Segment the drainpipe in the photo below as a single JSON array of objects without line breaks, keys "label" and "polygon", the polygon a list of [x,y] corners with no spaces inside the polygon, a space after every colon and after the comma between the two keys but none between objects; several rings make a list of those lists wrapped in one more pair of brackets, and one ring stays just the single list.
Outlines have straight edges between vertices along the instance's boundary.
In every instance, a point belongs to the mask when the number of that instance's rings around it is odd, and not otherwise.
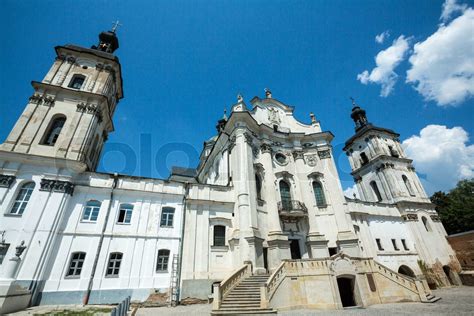
[{"label": "drainpipe", "polygon": [[93,266],[86,293],[83,299],[83,305],[88,305],[93,284],[93,280],[95,275],[100,254],[103,243],[105,232],[110,214],[113,202],[114,196],[114,190],[117,186],[118,174],[114,172],[113,178],[113,182],[110,195],[110,200],[101,233],[99,242],[94,260]]},{"label": "drainpipe", "polygon": [[181,289],[181,283],[180,285],[181,279],[182,259],[184,244],[184,233],[186,214],[186,200],[189,190],[189,182],[185,182],[184,185],[185,191],[184,189],[184,194],[182,204],[183,213],[181,227],[179,251],[179,262],[177,274],[177,286],[178,290],[177,293],[176,298],[178,302],[180,301]]}]

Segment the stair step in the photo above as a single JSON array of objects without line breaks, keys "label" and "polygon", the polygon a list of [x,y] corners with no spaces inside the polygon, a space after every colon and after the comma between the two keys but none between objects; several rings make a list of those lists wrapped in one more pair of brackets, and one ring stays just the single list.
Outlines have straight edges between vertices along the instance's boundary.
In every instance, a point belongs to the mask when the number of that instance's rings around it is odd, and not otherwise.
[{"label": "stair step", "polygon": [[221,310],[213,311],[212,310],[211,315],[217,316],[218,315],[244,315],[249,314],[253,315],[258,314],[276,314],[278,313],[274,310],[268,309],[258,309],[260,310],[240,311],[237,310],[233,311],[219,311]]},{"label": "stair step", "polygon": [[260,308],[260,302],[222,302],[221,304],[221,308],[233,308],[231,307],[240,308],[249,307]]},{"label": "stair step", "polygon": [[427,296],[427,300],[421,301],[424,303],[434,303],[440,300],[441,298],[442,297],[437,297],[433,296],[435,297],[433,297],[428,298]]},{"label": "stair step", "polygon": [[[263,310],[258,307],[242,307],[238,306],[236,307],[224,307],[226,308],[220,307],[222,308],[217,311],[232,311],[237,312],[252,311],[256,311]],[[272,309],[268,309],[266,310],[270,310]]]}]

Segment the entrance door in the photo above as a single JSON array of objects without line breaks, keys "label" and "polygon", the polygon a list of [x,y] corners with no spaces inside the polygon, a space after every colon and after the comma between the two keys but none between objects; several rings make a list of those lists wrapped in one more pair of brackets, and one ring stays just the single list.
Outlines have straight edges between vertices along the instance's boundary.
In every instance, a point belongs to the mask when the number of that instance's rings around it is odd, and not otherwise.
[{"label": "entrance door", "polygon": [[290,241],[290,245],[291,259],[301,259],[301,253],[299,245],[299,240],[295,239],[291,239]]},{"label": "entrance door", "polygon": [[264,267],[267,273],[268,273],[268,249],[269,248],[265,247],[263,249],[263,255]]},{"label": "entrance door", "polygon": [[454,285],[453,279],[452,276],[451,268],[448,266],[443,266],[443,270],[445,274],[446,275],[449,282],[448,286],[449,285]]},{"label": "entrance door", "polygon": [[337,278],[338,287],[340,295],[342,305],[345,307],[356,306],[354,296],[354,279],[345,277],[339,277],[341,278]]}]

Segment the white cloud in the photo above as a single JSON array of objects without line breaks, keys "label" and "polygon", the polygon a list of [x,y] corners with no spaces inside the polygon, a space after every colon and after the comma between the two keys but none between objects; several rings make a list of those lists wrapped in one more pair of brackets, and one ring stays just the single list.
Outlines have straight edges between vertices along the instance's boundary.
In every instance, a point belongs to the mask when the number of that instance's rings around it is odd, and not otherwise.
[{"label": "white cloud", "polygon": [[357,79],[363,84],[373,83],[380,84],[382,88],[380,95],[384,97],[388,96],[391,92],[397,80],[398,76],[394,71],[394,70],[404,58],[409,46],[408,40],[402,34],[399,38],[393,41],[392,46],[379,52],[375,58],[376,66],[370,73],[366,70],[357,75]]},{"label": "white cloud", "polygon": [[447,25],[441,25],[438,30],[424,41],[415,44],[413,54],[409,59],[411,67],[407,72],[407,82],[414,84],[414,88],[427,100],[434,101],[441,106],[455,106],[474,95],[474,10],[470,7],[460,16]]},{"label": "white cloud", "polygon": [[345,196],[350,198],[353,199],[355,194],[357,199],[361,198],[359,196],[358,190],[356,185],[355,184],[351,187],[349,187],[345,189],[343,193],[344,193]]},{"label": "white cloud", "polygon": [[390,34],[388,30],[378,35],[376,35],[375,40],[377,43],[382,44],[383,44],[384,40],[389,38]]},{"label": "white cloud", "polygon": [[458,4],[456,0],[446,0],[443,5],[443,10],[441,15],[440,18],[443,22],[447,22],[455,12],[463,12],[469,7],[465,4]]},{"label": "white cloud", "polygon": [[468,139],[468,133],[461,127],[448,128],[441,125],[428,125],[420,131],[420,135],[414,135],[402,142],[402,144],[408,157],[413,158],[416,171],[427,176],[423,182],[429,195],[438,190],[448,190],[454,187],[460,179],[470,178],[474,177],[474,145],[467,145]]}]

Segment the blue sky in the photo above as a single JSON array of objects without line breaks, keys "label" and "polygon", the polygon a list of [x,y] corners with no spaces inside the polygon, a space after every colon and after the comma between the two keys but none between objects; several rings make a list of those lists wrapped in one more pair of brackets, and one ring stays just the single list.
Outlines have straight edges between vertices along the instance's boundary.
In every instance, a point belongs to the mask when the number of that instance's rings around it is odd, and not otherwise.
[{"label": "blue sky", "polygon": [[[247,103],[255,95],[263,97],[265,87],[271,88],[274,97],[285,103],[295,106],[295,115],[300,121],[309,122],[309,112],[313,111],[324,129],[335,133],[334,152],[344,189],[353,185],[346,157],[342,152],[343,142],[353,134],[353,124],[349,116],[351,108],[350,95],[366,110],[371,123],[398,131],[413,153],[421,147],[424,155],[417,155],[415,165],[429,191],[450,189],[457,179],[473,174],[474,147],[467,135],[474,135],[474,100],[469,93],[456,99],[455,104],[444,104],[439,94],[427,101],[426,93],[415,90],[416,83],[406,83],[408,70],[414,66],[408,61],[414,51],[415,43],[421,43],[439,30],[441,22],[447,27],[459,16],[466,15],[474,3],[461,0],[449,19],[440,20],[444,1],[126,1],[15,1],[5,0],[0,2],[0,19],[2,47],[0,54],[1,113],[0,140],[4,140],[22,111],[32,91],[30,80],[41,80],[54,60],[54,46],[71,43],[88,47],[96,43],[99,31],[110,29],[112,20],[119,19],[123,25],[118,32],[120,47],[116,53],[122,63],[125,97],[120,103],[114,119],[116,131],[110,135],[98,170],[164,178],[172,165],[196,167],[203,142],[215,134],[215,125],[225,108],[229,109],[240,91]],[[396,73],[396,82],[388,96],[382,96],[380,83],[374,75],[364,83],[357,79],[357,75],[376,67],[375,56],[390,47],[402,35],[408,46],[389,77]],[[453,165],[446,171],[451,181],[443,181],[436,171],[445,163]],[[428,126],[436,126],[431,128],[431,143],[424,142],[426,137],[413,138]],[[445,147],[438,147],[433,141],[437,134],[447,138]],[[386,31],[390,34],[382,43],[376,43],[375,36]],[[416,74],[423,76],[425,70],[421,64]],[[467,32],[466,39],[473,38],[474,32]],[[473,53],[468,46],[463,57]],[[454,150],[449,137],[456,140]],[[454,58],[456,64],[463,56]]]}]

